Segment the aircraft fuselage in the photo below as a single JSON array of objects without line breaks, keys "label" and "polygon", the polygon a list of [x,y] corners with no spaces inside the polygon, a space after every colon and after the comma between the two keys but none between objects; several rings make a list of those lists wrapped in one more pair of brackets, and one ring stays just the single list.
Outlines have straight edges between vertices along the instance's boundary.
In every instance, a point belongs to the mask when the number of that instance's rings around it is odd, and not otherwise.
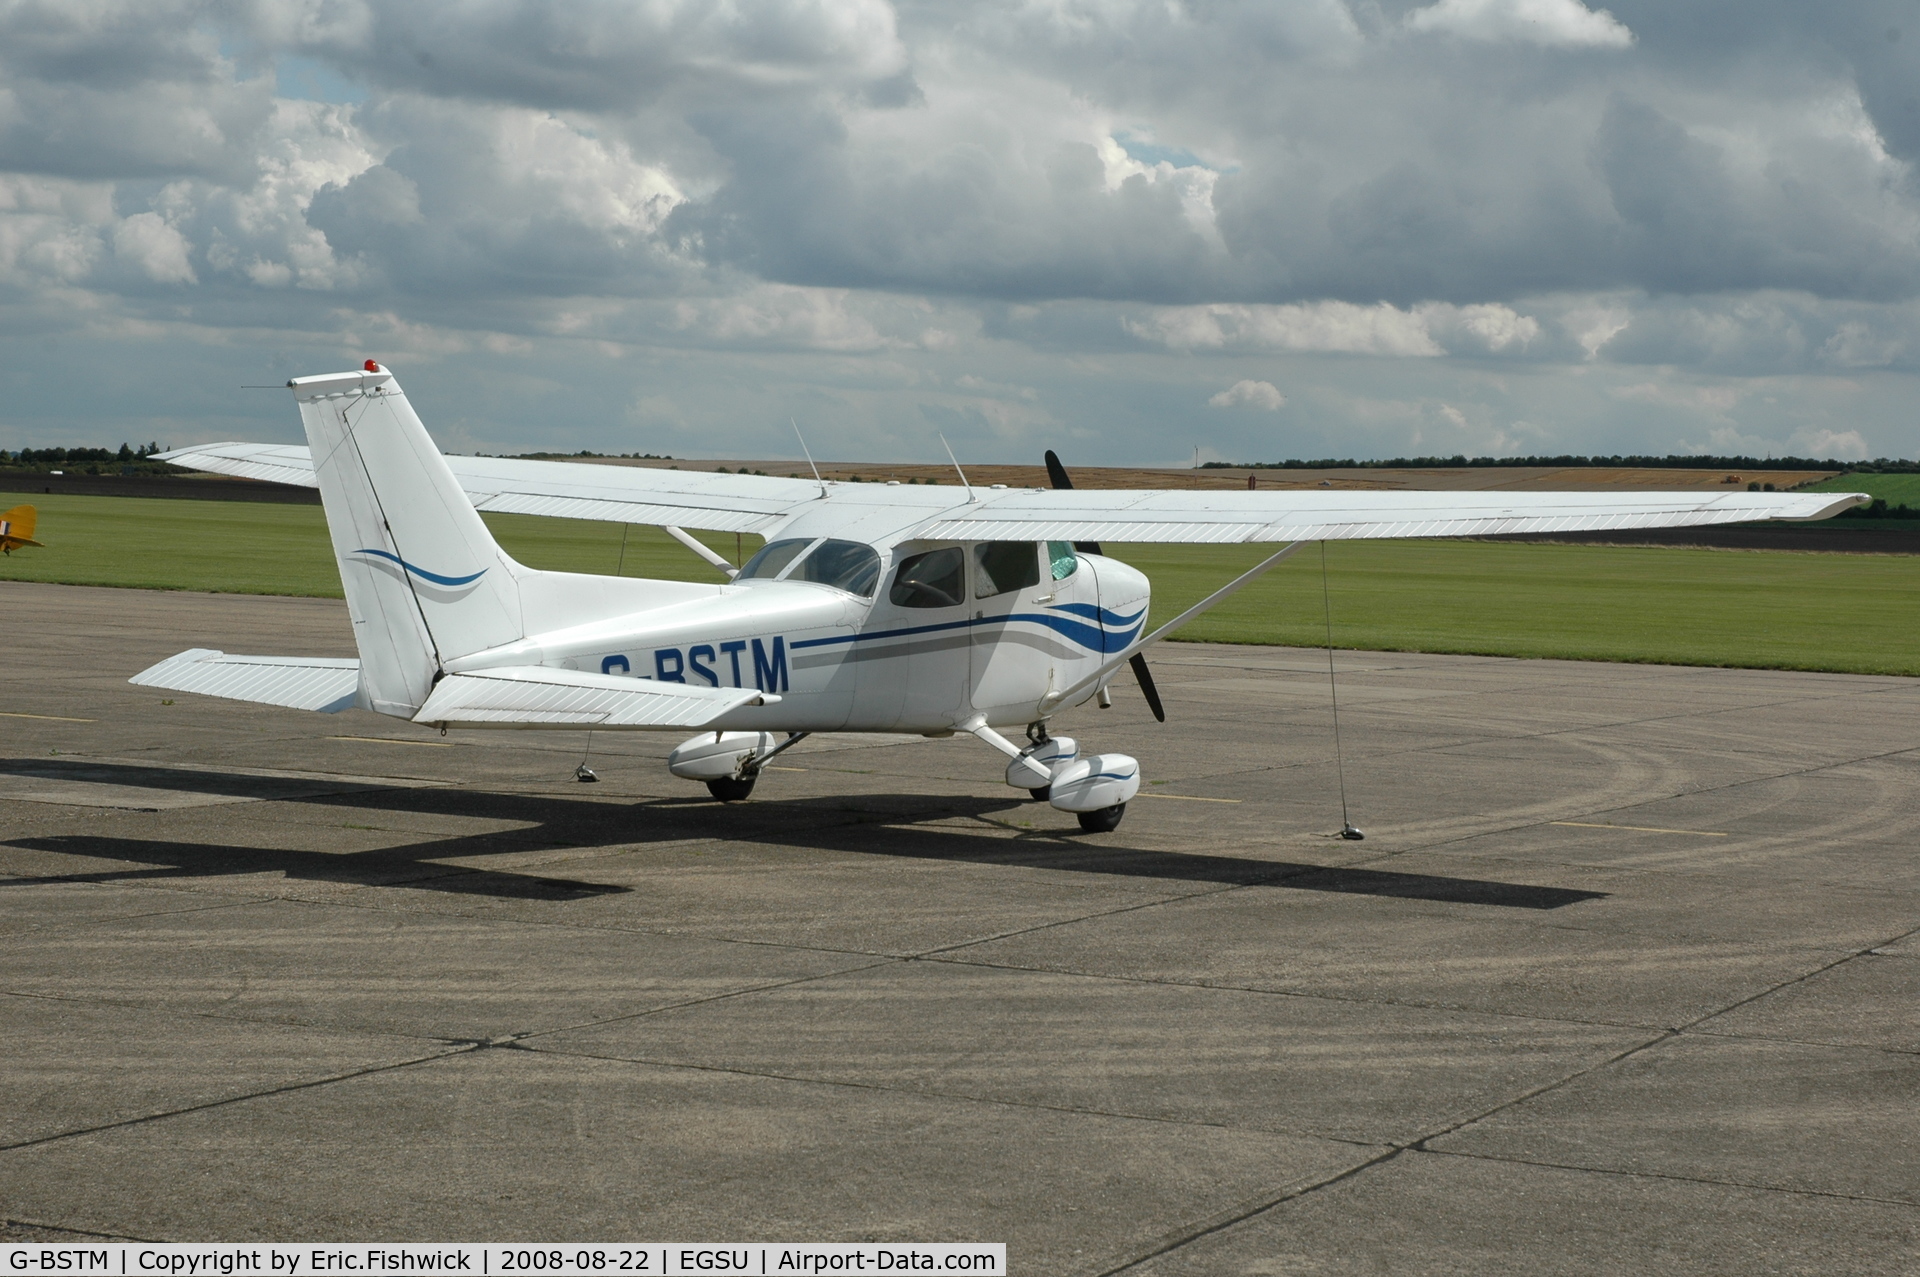
[{"label": "aircraft fuselage", "polygon": [[[749,578],[688,600],[677,588],[671,605],[529,636],[526,640],[448,662],[449,673],[527,664],[715,688],[756,688],[781,698],[774,704],[739,708],[713,724],[723,730],[939,733],[979,714],[991,725],[1022,725],[1041,717],[1040,700],[1076,682],[1140,635],[1151,597],[1147,577],[1120,561],[1030,542],[975,543],[912,541],[871,548],[878,560],[867,595],[821,582]],[[899,586],[903,564],[960,559],[958,600],[945,602]],[[979,570],[983,556],[1019,570],[1021,549],[1033,558],[1032,583],[999,590]]]}]

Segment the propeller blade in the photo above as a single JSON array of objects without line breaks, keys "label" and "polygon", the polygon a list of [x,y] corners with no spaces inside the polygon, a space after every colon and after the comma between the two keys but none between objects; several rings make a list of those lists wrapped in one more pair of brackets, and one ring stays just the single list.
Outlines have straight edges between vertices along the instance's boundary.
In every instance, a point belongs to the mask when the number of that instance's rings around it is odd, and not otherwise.
[{"label": "propeller blade", "polygon": [[[1156,687],[1143,653],[1137,653],[1130,659],[1130,664],[1145,698],[1157,721],[1166,722],[1166,715]],[[1045,452],[1045,465],[1053,488],[1057,490],[1071,490],[1073,486],[1071,478],[1055,452],[1050,449]],[[1075,551],[1092,554],[1102,554],[1100,542],[1074,542]]]},{"label": "propeller blade", "polygon": [[1167,718],[1155,684],[1143,653],[1137,653],[1130,659],[1130,664],[1145,698],[1157,721],[1165,722]]},{"label": "propeller blade", "polygon": [[[1056,490],[1073,490],[1073,484],[1065,468],[1054,451],[1050,449],[1045,452],[1045,464],[1052,487]],[[1093,541],[1073,542],[1076,551],[1092,554],[1102,554],[1100,543]]]},{"label": "propeller blade", "polygon": [[1070,490],[1074,487],[1063,465],[1055,452],[1050,449],[1045,452],[1045,464],[1052,487],[1057,490]]}]

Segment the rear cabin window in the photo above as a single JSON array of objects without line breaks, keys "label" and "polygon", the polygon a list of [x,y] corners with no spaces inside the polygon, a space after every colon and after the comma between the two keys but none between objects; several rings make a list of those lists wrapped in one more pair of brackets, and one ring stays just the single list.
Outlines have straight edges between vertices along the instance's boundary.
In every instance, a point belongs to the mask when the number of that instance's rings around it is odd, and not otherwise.
[{"label": "rear cabin window", "polygon": [[1035,585],[1039,583],[1038,546],[1031,542],[989,542],[973,545],[972,552],[974,571],[974,593],[976,598],[985,598]]},{"label": "rear cabin window", "polygon": [[911,608],[930,608],[956,606],[965,601],[964,558],[959,547],[950,547],[917,554],[903,560],[895,574],[888,598],[896,606]]}]

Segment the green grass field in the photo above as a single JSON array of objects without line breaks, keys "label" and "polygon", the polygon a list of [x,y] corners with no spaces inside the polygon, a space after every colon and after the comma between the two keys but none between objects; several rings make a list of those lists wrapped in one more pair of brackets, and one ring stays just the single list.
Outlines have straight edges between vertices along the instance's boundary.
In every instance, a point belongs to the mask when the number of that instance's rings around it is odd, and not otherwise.
[{"label": "green grass field", "polygon": [[1887,501],[1892,506],[1903,504],[1920,509],[1920,474],[1878,474],[1850,473],[1809,486],[1808,491],[1864,492]]},{"label": "green grass field", "polygon": [[[40,513],[36,538],[46,543],[44,549],[24,549],[0,561],[0,578],[121,587],[332,597],[342,594],[321,507],[262,503],[0,493],[0,510],[19,504],[34,504]],[[518,560],[541,569],[717,581],[716,572],[657,528],[511,515],[484,515],[499,542]],[[703,534],[709,545],[731,559],[737,551],[733,535]],[[747,536],[741,546],[750,556],[761,539]]]},{"label": "green grass field", "polygon": [[[1444,541],[1333,543],[1326,553],[1335,645],[1354,648],[1920,675],[1920,560],[1913,557]],[[0,509],[22,502],[39,505],[42,549],[22,550],[0,562],[0,578],[145,588],[331,596],[341,593],[319,507],[232,502],[0,494]],[[489,524],[511,555],[538,568],[711,581],[714,571],[655,528],[631,527],[613,525],[520,516],[488,516]],[[1319,549],[1309,548],[1180,633],[1191,640],[1316,645],[1325,640]],[[1146,571],[1155,583],[1155,616],[1170,617],[1278,547],[1111,546],[1109,551]],[[736,538],[709,534],[706,542],[732,559]],[[737,550],[751,555],[760,539],[747,536]]]}]

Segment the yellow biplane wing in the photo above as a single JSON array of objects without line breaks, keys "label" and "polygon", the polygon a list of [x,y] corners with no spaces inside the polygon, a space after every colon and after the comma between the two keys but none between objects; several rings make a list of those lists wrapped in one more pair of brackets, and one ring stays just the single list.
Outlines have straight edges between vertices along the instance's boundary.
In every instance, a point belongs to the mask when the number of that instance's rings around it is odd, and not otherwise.
[{"label": "yellow biplane wing", "polygon": [[29,505],[22,505],[0,513],[0,553],[10,554],[13,549],[19,546],[43,546],[41,542],[32,539],[37,519],[36,507]]}]

